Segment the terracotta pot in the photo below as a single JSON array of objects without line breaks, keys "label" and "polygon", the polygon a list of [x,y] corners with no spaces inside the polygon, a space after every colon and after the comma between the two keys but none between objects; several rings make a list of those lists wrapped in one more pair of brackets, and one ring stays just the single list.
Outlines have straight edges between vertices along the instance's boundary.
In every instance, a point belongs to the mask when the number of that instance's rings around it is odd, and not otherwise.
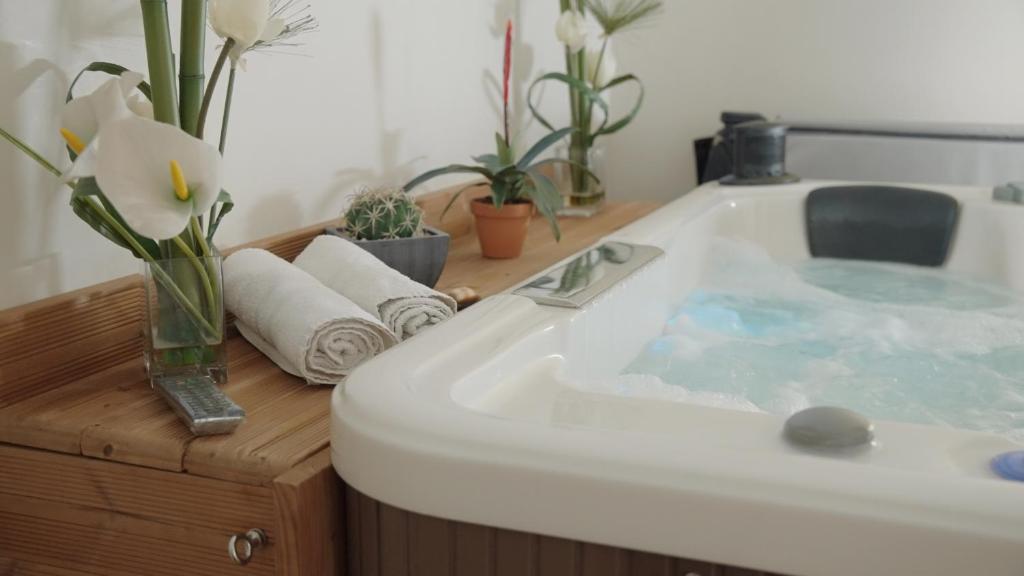
[{"label": "terracotta pot", "polygon": [[500,210],[496,208],[489,197],[476,199],[470,203],[471,211],[476,220],[476,229],[481,248],[482,255],[486,258],[501,259],[517,258],[521,254],[534,208],[533,203],[527,202],[504,204]]}]

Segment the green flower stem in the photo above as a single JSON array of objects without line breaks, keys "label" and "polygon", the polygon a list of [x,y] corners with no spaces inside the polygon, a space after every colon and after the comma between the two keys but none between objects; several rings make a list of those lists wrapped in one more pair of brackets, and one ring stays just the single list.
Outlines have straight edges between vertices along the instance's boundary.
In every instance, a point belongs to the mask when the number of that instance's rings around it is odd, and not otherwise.
[{"label": "green flower stem", "polygon": [[212,98],[215,88],[227,59],[231,50],[235,45],[235,40],[232,38],[228,38],[223,46],[213,69],[204,95],[197,122],[196,133],[196,137],[202,139],[205,128],[205,124]]},{"label": "green flower stem", "polygon": [[22,152],[35,161],[42,167],[58,177],[62,176],[62,172],[40,154],[28,145],[2,128],[0,128],[0,136],[2,136],[8,141]]},{"label": "green flower stem", "polygon": [[180,110],[181,127],[189,134],[195,135],[199,110],[203,96],[205,75],[204,58],[205,48],[207,0],[182,0],[181,7],[180,59],[179,68]]},{"label": "green flower stem", "polygon": [[202,232],[201,226],[197,217],[192,216],[190,220],[190,224],[193,235],[196,239],[202,253],[206,257],[211,257],[212,255],[210,248]]},{"label": "green flower stem", "polygon": [[[593,103],[583,93],[574,90],[578,99],[578,113],[575,122],[576,131],[571,135],[570,146],[570,160],[582,165],[587,165],[587,152]],[[578,169],[570,168],[573,189],[574,193],[583,193],[586,181],[586,174]],[[581,81],[586,82],[586,55],[585,50],[580,50],[577,55],[576,69],[573,75]]]},{"label": "green flower stem", "polygon": [[[173,240],[178,248],[184,253],[199,276],[200,277],[211,317],[216,315],[216,303],[214,285],[205,265],[197,256],[184,240],[180,236],[176,236]],[[214,318],[214,327],[219,328],[219,322]],[[217,334],[216,330],[213,334]]]},{"label": "green flower stem", "polygon": [[[219,150],[223,158],[226,145],[226,141],[227,135],[236,76],[236,65],[232,62],[229,72],[227,89],[226,90],[219,143]],[[218,210],[218,206],[216,203],[210,208],[209,217],[209,225],[212,227],[219,217]]]},{"label": "green flower stem", "polygon": [[140,0],[145,36],[154,118],[158,121],[177,126],[179,122],[176,84],[174,76],[174,63],[167,12],[167,0]]},{"label": "green flower stem", "polygon": [[196,307],[185,295],[172,279],[157,263],[135,239],[130,232],[108,213],[91,197],[85,197],[84,200],[92,210],[117,232],[137,253],[142,254],[145,261],[150,264],[154,274],[175,300],[200,326],[204,330],[215,337],[220,332],[207,321]]},{"label": "green flower stem", "polygon": [[211,316],[217,325],[219,325],[220,316],[216,314],[218,306],[216,300],[211,297],[218,293],[219,289],[216,266],[212,260],[213,253],[203,233],[201,225],[198,218],[194,216],[191,219],[191,227],[193,235],[196,239],[199,246],[204,257],[203,261],[207,269],[207,277],[213,294],[208,293]]},{"label": "green flower stem", "polygon": [[607,36],[603,41],[594,70],[593,78],[591,78],[591,83],[595,92],[600,92],[603,87],[598,85],[598,80],[602,63],[607,49],[609,39]]},{"label": "green flower stem", "polygon": [[236,75],[236,67],[233,62],[229,71],[228,83],[226,91],[219,143],[219,151],[223,157],[226,144],[227,131],[228,127]]}]

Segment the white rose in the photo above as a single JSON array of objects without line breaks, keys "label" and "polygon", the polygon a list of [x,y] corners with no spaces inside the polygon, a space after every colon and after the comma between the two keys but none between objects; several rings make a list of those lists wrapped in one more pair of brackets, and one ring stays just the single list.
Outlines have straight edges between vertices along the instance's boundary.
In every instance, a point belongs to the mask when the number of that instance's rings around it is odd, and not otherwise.
[{"label": "white rose", "polygon": [[571,52],[575,53],[585,46],[587,39],[587,24],[584,16],[579,12],[572,10],[566,10],[559,18],[556,25],[556,35],[559,40],[568,47]]}]

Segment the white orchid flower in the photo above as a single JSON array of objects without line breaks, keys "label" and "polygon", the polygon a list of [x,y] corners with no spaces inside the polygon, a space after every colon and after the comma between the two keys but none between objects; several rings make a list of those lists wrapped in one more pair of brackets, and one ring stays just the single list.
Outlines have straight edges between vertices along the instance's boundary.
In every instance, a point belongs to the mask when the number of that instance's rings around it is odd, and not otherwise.
[{"label": "white orchid flower", "polygon": [[[128,116],[133,112],[147,117],[146,106],[148,101],[133,93],[144,78],[140,73],[125,70],[119,77],[111,78],[90,94],[73,99],[65,104],[61,116],[61,131],[71,147],[79,153],[93,140],[104,123]],[[152,109],[151,104],[148,108],[148,117],[152,119]]]},{"label": "white orchid flower", "polygon": [[285,27],[285,23],[283,19],[272,16],[270,0],[211,0],[209,4],[209,21],[216,34],[225,40],[232,39],[235,43],[229,54],[233,62],[237,64],[242,55],[259,41],[267,42],[281,34]]},{"label": "white orchid flower", "polygon": [[[587,81],[597,88],[601,88],[607,85],[615,77],[616,63],[609,46],[604,52],[602,57],[601,50],[588,48],[585,57],[586,68],[585,72]],[[596,70],[599,65],[601,70]]]},{"label": "white orchid flower", "polygon": [[94,176],[100,189],[132,229],[141,235],[157,240],[169,239],[181,233],[189,223],[192,216],[204,215],[216,201],[221,189],[222,179],[221,156],[215,147],[173,126],[129,115],[104,124],[90,148],[94,157],[84,162],[80,156],[71,172],[77,177]]},{"label": "white orchid flower", "polygon": [[587,23],[585,18],[580,12],[573,10],[567,10],[561,14],[557,21],[555,30],[557,38],[568,47],[571,53],[576,53],[586,45],[588,33],[587,32]]}]

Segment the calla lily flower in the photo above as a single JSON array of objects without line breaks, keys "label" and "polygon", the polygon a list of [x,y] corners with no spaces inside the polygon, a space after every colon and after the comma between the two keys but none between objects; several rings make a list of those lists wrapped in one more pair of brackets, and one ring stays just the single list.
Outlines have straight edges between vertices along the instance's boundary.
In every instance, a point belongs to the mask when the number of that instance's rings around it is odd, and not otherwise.
[{"label": "calla lily flower", "polygon": [[181,233],[190,222],[191,217],[205,214],[215,202],[221,189],[222,179],[221,156],[215,147],[184,132],[173,126],[130,115],[104,124],[92,147],[95,158],[81,170],[72,170],[79,176],[95,176],[98,186],[131,228],[139,234],[155,240],[169,239]]},{"label": "calla lily flower", "polygon": [[[72,134],[85,146],[91,142],[104,123],[128,116],[133,112],[143,116],[147,115],[146,108],[147,103],[139,99],[139,94],[132,94],[144,78],[140,73],[127,71],[115,78],[111,78],[90,94],[73,99],[65,104],[61,116],[61,127]],[[151,104],[148,108],[148,117],[152,119],[152,109]]]},{"label": "calla lily flower", "polygon": [[232,39],[235,43],[229,55],[236,64],[244,53],[260,41],[266,42],[272,40],[282,33],[286,25],[282,18],[272,17],[270,0],[212,0],[209,4],[209,21],[216,34],[225,40]]},{"label": "calla lily flower", "polygon": [[555,30],[557,38],[564,44],[565,44],[571,53],[576,53],[586,45],[587,39],[587,23],[585,18],[580,12],[573,10],[567,10],[561,14],[557,21]]},{"label": "calla lily flower", "polygon": [[[588,48],[585,57],[586,68],[585,73],[587,82],[592,84],[596,88],[601,88],[607,85],[614,77],[616,69],[616,63],[609,46],[602,55],[601,50]],[[596,69],[600,66],[600,70]]]}]

